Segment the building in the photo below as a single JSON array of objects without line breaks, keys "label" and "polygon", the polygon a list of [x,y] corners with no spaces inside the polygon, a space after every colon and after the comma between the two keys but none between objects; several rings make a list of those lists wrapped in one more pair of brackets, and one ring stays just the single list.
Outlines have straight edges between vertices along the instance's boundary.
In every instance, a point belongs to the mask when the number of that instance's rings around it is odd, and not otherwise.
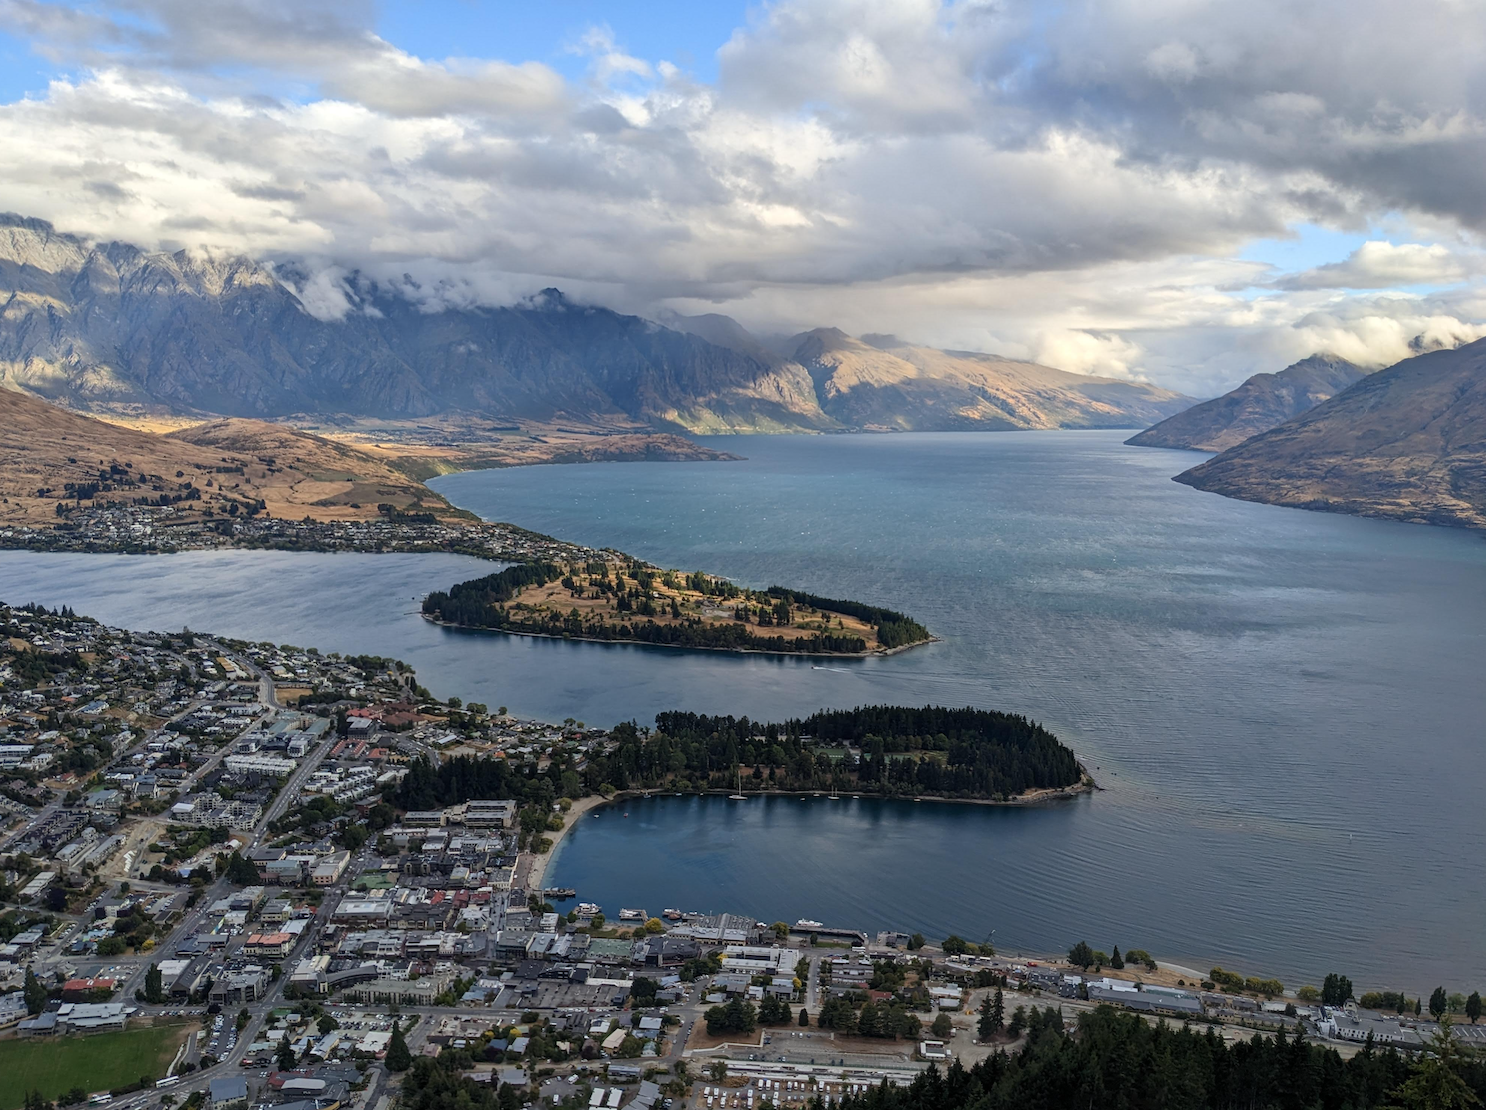
[{"label": "building", "polygon": [[349,896],[341,900],[333,912],[331,920],[334,924],[365,928],[371,927],[378,928],[385,927],[389,922],[392,905],[391,900],[386,898],[366,898]]},{"label": "building", "polygon": [[248,1089],[246,1079],[240,1075],[210,1079],[209,1090],[209,1110],[246,1110],[248,1103]]},{"label": "building", "polygon": [[93,1003],[64,1003],[56,1012],[57,1021],[56,1032],[61,1033],[109,1031],[123,1030],[132,1011],[121,1002]]},{"label": "building", "polygon": [[451,978],[446,974],[432,974],[416,980],[381,978],[349,986],[341,994],[346,1001],[358,1001],[376,1004],[432,1005],[437,996],[448,987]]},{"label": "building", "polygon": [[287,899],[277,899],[267,903],[261,913],[260,917],[263,922],[270,924],[282,924],[290,920],[293,914],[293,903]]},{"label": "building", "polygon": [[288,954],[293,947],[295,938],[293,934],[286,932],[277,932],[266,934],[252,934],[246,941],[243,948],[243,954],[249,958],[281,959]]},{"label": "building", "polygon": [[29,1016],[23,992],[16,991],[0,997],[0,1028],[6,1028],[24,1020]]},{"label": "building", "polygon": [[62,996],[65,1001],[79,1001],[84,1000],[94,992],[112,992],[116,986],[116,980],[109,978],[75,978],[65,982],[63,987]]},{"label": "building", "polygon": [[345,850],[338,850],[323,857],[314,867],[311,873],[314,884],[320,886],[330,886],[337,882],[345,872],[350,862],[350,853]]},{"label": "building", "polygon": [[257,754],[236,754],[227,756],[223,762],[227,769],[239,773],[254,772],[272,777],[287,777],[298,767],[298,760]]},{"label": "building", "polygon": [[263,998],[269,989],[270,977],[266,969],[256,966],[250,966],[241,970],[225,972],[213,983],[210,996],[212,1001],[224,1005],[251,1002]]},{"label": "building", "polygon": [[409,828],[440,828],[444,826],[445,820],[444,810],[432,810],[430,811],[409,811],[404,815],[401,824]]},{"label": "building", "polygon": [[511,827],[517,812],[517,803],[513,800],[479,800],[468,802],[464,808],[463,823],[467,828],[496,828],[505,829]]}]

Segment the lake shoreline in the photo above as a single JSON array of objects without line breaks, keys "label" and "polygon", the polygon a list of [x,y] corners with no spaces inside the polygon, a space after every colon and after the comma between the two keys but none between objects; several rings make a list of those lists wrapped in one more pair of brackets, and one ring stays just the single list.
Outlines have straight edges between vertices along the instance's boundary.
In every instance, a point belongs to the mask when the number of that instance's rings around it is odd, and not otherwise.
[{"label": "lake shoreline", "polygon": [[524,630],[473,626],[439,620],[426,614],[421,614],[424,620],[436,626],[459,631],[526,637],[564,642],[601,644],[623,644],[676,651],[768,656],[782,658],[849,660],[854,659],[883,658],[933,643],[941,642],[941,638],[931,635],[926,639],[895,647],[855,653],[825,652],[789,652],[750,648],[715,647],[658,643],[630,638],[602,638],[568,635],[561,636]]}]

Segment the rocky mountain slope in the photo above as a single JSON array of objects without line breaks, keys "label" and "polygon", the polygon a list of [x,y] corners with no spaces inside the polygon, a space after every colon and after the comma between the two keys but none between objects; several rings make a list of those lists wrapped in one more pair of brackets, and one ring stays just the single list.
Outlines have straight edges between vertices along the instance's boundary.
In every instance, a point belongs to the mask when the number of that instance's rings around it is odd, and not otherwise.
[{"label": "rocky mountain slope", "polygon": [[1191,399],[1172,391],[1139,383],[1078,375],[1032,363],[975,353],[947,351],[909,345],[889,336],[875,337],[877,345],[845,335],[837,329],[822,328],[797,336],[793,358],[808,369],[825,412],[841,423],[853,427],[901,430],[973,430],[1129,427],[1132,422],[1166,417],[1191,405]]},{"label": "rocky mountain slope", "polygon": [[1074,374],[1034,363],[969,352],[946,351],[907,344],[892,336],[852,337],[835,328],[821,328],[780,341],[770,349],[728,317],[711,315],[700,317],[672,317],[672,324],[777,365],[803,367],[823,414],[841,428],[881,430],[1016,430],[1063,428],[1128,427],[1148,419],[1157,420],[1187,408],[1192,399],[1172,391],[1140,383]]},{"label": "rocky mountain slope", "polygon": [[1348,361],[1322,354],[1299,361],[1279,372],[1255,374],[1229,393],[1186,409],[1125,441],[1130,445],[1221,452],[1308,411],[1361,379],[1368,371]]},{"label": "rocky mountain slope", "polygon": [[410,283],[393,289],[354,276],[344,284],[349,308],[339,319],[318,319],[295,294],[304,281],[290,265],[276,269],[246,258],[197,252],[153,253],[122,243],[92,244],[33,219],[0,215],[0,384],[87,411],[195,413],[264,418],[327,414],[415,420],[442,413],[469,412],[518,421],[594,421],[622,430],[658,428],[699,432],[1144,426],[1188,405],[1179,394],[1133,383],[1091,378],[998,358],[906,347],[885,351],[829,330],[802,335],[792,356],[773,353],[726,316],[675,318],[669,326],[570,301],[551,289],[517,306],[427,309],[415,302],[427,293]]},{"label": "rocky mountain slope", "polygon": [[1437,524],[1486,527],[1486,339],[1454,349],[1421,355],[1370,375],[1306,413],[1238,445],[1178,476],[1176,480],[1197,488],[1247,500]]},{"label": "rocky mountain slope", "polygon": [[374,519],[381,503],[401,510],[460,516],[442,497],[382,461],[353,448],[275,425],[244,419],[221,420],[161,436],[93,419],[12,390],[0,389],[0,525],[58,524],[79,506],[165,504],[192,518],[203,515],[230,516],[265,510],[274,516],[323,520]]}]

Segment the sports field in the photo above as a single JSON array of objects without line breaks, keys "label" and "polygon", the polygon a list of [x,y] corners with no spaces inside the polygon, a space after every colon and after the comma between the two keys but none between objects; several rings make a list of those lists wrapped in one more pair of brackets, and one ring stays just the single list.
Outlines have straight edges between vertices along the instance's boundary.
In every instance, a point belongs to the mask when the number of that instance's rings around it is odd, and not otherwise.
[{"label": "sports field", "polygon": [[0,1040],[0,1110],[12,1110],[23,1105],[27,1091],[37,1090],[49,1101],[78,1086],[90,1094],[133,1083],[143,1076],[163,1077],[182,1040],[190,1031],[190,1025],[173,1025],[86,1035]]}]

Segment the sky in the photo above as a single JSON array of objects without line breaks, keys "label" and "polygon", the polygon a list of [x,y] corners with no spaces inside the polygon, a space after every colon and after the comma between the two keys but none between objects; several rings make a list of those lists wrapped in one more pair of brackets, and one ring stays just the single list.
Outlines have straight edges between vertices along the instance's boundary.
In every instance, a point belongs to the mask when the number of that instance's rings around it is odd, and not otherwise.
[{"label": "sky", "polygon": [[49,220],[62,232],[156,248],[239,252],[313,272],[308,309],[330,318],[356,310],[339,291],[352,270],[417,289],[424,308],[512,303],[551,285],[578,299],[641,314],[722,312],[761,333],[786,334],[822,325],[1034,360],[1076,371],[1157,382],[1203,397],[1322,350],[1374,366],[1485,335],[1486,8],[1472,0],[1247,0],[776,0],[754,3],[410,0],[0,0],[0,209]]}]

